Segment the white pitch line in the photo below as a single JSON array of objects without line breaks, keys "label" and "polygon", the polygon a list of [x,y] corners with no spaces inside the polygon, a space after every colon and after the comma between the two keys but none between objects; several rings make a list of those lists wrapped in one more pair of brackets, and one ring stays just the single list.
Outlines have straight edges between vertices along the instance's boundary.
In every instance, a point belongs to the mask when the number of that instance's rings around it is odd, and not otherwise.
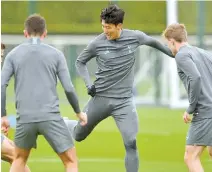
[{"label": "white pitch line", "polygon": [[[124,162],[124,160],[123,159],[109,158],[82,158],[78,160],[80,161],[78,162],[89,162],[93,163],[91,162],[97,163],[95,162],[109,163],[107,162],[111,163]],[[36,158],[38,159],[32,158],[34,159],[29,159],[28,162],[40,162],[38,163],[42,162],[40,163],[44,162],[42,163],[50,162],[54,163],[55,162],[60,162],[62,161],[58,158]]]},{"label": "white pitch line", "polygon": [[[98,162],[107,163],[121,163],[119,162],[123,163],[124,161],[124,159],[108,158],[82,158],[77,160],[79,160],[79,162],[87,162],[94,163]],[[41,163],[56,163],[54,162],[58,163],[56,162],[60,163],[59,162],[63,163],[62,162],[59,158],[59,157],[57,158],[30,158],[32,159],[28,158],[30,159],[26,162],[32,163],[36,163],[34,162]],[[3,161],[1,162],[6,162],[4,161]]]},{"label": "white pitch line", "polygon": [[[80,161],[78,162],[83,162],[96,163],[100,162],[101,163],[124,163],[124,159],[116,158],[82,158],[78,160]],[[33,163],[62,163],[60,159],[58,158],[33,158],[31,159],[30,159],[26,162]],[[144,162],[152,164],[160,164],[164,162],[153,162],[149,161],[149,162],[141,160],[141,162]],[[209,160],[206,160],[206,162],[210,162],[212,161],[211,159],[207,159]],[[5,163],[5,161],[1,161],[4,163]]]}]

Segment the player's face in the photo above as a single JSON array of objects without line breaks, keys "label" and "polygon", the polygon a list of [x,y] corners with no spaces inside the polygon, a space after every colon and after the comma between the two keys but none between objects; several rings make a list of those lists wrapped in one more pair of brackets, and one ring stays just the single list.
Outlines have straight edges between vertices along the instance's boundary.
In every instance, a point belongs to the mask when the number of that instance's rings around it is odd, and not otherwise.
[{"label": "player's face", "polygon": [[173,55],[175,56],[177,53],[176,43],[173,39],[169,39],[171,40],[168,40],[168,46],[170,50],[171,50]]},{"label": "player's face", "polygon": [[4,51],[4,49],[1,49],[1,63],[3,61]]},{"label": "player's face", "polygon": [[110,40],[116,39],[120,36],[120,32],[122,28],[122,24],[121,23],[119,24],[118,25],[105,23],[104,19],[103,21],[102,19],[102,27],[103,31],[109,41]]}]

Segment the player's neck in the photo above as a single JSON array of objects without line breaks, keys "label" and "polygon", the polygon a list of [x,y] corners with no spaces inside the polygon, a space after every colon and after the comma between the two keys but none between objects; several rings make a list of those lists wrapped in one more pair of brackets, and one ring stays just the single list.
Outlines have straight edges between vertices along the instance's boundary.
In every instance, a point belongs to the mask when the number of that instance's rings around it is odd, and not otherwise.
[{"label": "player's neck", "polygon": [[122,29],[118,31],[116,36],[115,39],[119,39],[121,35],[122,31]]},{"label": "player's neck", "polygon": [[29,38],[30,40],[30,38],[43,40],[45,37],[44,35],[28,35],[27,38]]},{"label": "player's neck", "polygon": [[38,36],[30,36],[27,38],[32,39],[30,38],[36,39],[40,39],[42,37]]},{"label": "player's neck", "polygon": [[177,43],[176,48],[178,53],[178,51],[179,51],[181,47],[188,45],[188,42],[183,42],[181,43]]}]

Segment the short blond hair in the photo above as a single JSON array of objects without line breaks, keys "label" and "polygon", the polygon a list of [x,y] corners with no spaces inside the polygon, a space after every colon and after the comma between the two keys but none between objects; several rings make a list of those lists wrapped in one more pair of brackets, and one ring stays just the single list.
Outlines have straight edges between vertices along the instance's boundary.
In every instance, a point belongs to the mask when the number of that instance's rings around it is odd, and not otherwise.
[{"label": "short blond hair", "polygon": [[165,30],[162,35],[167,39],[169,40],[170,39],[174,39],[176,41],[181,43],[182,42],[187,42],[187,33],[186,28],[184,24],[174,23],[176,24],[172,24],[168,26]]}]

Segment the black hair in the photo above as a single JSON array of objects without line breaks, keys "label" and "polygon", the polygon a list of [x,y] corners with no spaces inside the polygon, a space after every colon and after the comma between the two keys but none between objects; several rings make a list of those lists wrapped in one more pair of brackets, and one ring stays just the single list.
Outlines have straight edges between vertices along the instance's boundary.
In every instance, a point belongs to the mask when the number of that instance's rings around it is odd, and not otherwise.
[{"label": "black hair", "polygon": [[100,19],[101,23],[103,19],[105,22],[105,23],[118,25],[119,23],[123,23],[124,18],[124,14],[125,14],[124,10],[119,8],[117,5],[113,4],[114,5],[110,5],[106,8],[104,8],[101,12]]}]

